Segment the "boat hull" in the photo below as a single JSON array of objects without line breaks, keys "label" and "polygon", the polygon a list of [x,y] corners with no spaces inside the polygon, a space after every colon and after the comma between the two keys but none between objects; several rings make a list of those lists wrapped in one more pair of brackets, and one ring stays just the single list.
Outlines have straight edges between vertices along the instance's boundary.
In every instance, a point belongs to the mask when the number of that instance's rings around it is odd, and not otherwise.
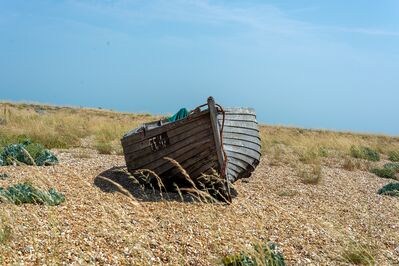
[{"label": "boat hull", "polygon": [[216,107],[211,96],[208,100],[208,108],[204,110],[198,110],[187,117],[178,121],[161,124],[154,122],[125,134],[121,141],[128,170],[133,174],[142,169],[151,170],[161,178],[165,186],[172,186],[183,183],[186,178],[181,168],[167,158],[172,159],[179,163],[193,181],[197,180],[202,174],[209,174],[215,171],[232,183],[240,178],[249,177],[259,162],[261,154],[260,149],[261,145],[255,111],[249,108],[228,108],[224,110]]}]

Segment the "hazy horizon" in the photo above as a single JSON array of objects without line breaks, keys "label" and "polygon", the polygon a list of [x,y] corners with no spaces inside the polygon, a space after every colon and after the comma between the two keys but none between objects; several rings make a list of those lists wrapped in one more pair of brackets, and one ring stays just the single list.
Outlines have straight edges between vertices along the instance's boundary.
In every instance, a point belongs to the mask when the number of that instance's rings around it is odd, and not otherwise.
[{"label": "hazy horizon", "polygon": [[199,0],[143,1],[52,1],[26,2],[18,1],[0,1],[0,99],[7,101],[24,101],[73,106],[98,107],[120,111],[162,114],[173,113],[181,107],[193,108],[203,103],[210,94],[223,106],[249,106],[255,108],[261,123],[320,129],[399,135],[398,111],[399,87],[398,71],[399,65],[399,2],[391,0],[368,3],[359,0],[321,2],[313,0],[284,2],[278,1],[203,1]]}]

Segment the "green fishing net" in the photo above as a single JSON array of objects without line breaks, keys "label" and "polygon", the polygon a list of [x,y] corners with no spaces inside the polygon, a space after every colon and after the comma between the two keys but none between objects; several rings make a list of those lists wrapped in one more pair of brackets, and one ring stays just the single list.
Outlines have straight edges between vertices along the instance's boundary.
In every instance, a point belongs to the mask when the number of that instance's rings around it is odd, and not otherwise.
[{"label": "green fishing net", "polygon": [[176,114],[171,117],[167,118],[168,122],[174,122],[182,119],[188,116],[189,114],[188,110],[185,108],[181,108]]}]

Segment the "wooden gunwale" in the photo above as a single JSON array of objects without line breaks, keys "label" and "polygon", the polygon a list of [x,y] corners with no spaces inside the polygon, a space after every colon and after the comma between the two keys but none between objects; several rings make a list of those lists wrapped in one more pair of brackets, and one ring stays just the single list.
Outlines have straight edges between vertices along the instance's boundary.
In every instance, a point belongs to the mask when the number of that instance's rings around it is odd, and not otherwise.
[{"label": "wooden gunwale", "polygon": [[193,120],[200,119],[202,115],[203,116],[204,116],[209,113],[209,110],[202,110],[204,111],[190,115],[187,117],[177,121],[169,123],[159,127],[154,128],[150,130],[146,131],[144,135],[141,133],[136,133],[125,137],[121,139],[123,146],[127,142],[128,145],[132,145],[144,139],[150,138],[169,130],[173,128],[181,126],[181,125]]}]

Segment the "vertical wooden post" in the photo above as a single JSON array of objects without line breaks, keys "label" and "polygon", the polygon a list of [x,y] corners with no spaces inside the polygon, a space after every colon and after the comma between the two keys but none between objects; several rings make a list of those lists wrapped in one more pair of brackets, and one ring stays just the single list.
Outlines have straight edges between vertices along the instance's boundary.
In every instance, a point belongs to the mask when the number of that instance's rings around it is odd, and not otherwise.
[{"label": "vertical wooden post", "polygon": [[207,101],[210,114],[211,122],[214,138],[219,166],[219,172],[223,178],[224,177],[227,176],[225,172],[221,172],[222,170],[226,171],[223,169],[224,161],[225,160],[224,155],[222,151],[222,145],[223,145],[221,141],[220,130],[218,121],[217,116],[217,112],[215,104],[214,98],[210,96]]}]

